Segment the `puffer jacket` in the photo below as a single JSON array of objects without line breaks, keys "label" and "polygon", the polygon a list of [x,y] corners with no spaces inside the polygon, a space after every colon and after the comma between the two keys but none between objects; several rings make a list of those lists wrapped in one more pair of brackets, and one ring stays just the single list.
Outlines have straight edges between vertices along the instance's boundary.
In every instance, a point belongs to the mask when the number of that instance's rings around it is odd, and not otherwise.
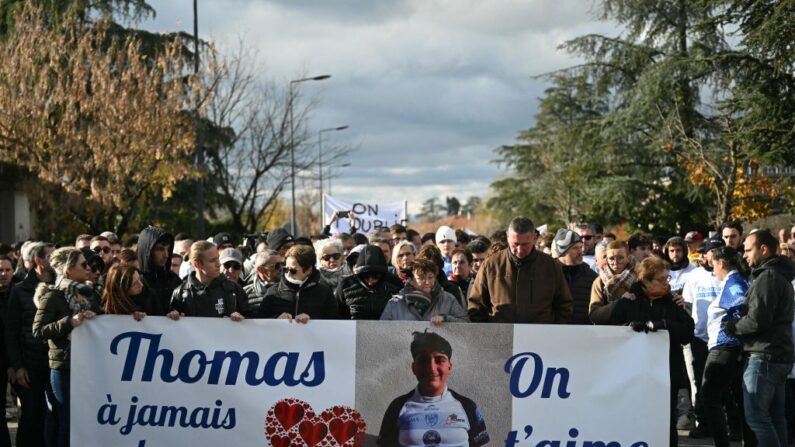
[{"label": "puffer jacket", "polygon": [[34,299],[37,309],[32,326],[32,333],[35,338],[47,341],[49,347],[48,354],[50,369],[66,371],[70,369],[70,356],[71,344],[70,335],[73,327],[69,319],[78,312],[84,310],[92,310],[98,313],[100,309],[96,306],[96,302],[89,297],[92,293],[89,287],[79,293],[70,300],[68,296],[69,291],[65,281],[59,281],[53,286],[41,283],[37,286]]},{"label": "puffer jacket", "polygon": [[280,281],[269,286],[259,308],[255,312],[255,318],[276,318],[283,313],[287,313],[294,317],[301,314],[306,314],[312,319],[336,319],[340,315],[332,291],[321,279],[317,270],[313,269],[312,273],[300,286],[287,281],[284,272]]},{"label": "puffer jacket", "polygon": [[400,291],[399,295],[393,297],[388,303],[381,316],[381,320],[408,321],[430,321],[433,316],[442,316],[445,322],[470,322],[467,312],[453,295],[445,291],[437,282],[431,291],[432,298],[430,306],[423,315],[421,314],[412,303],[405,299],[405,295],[417,288],[410,282]]},{"label": "puffer jacket", "polygon": [[15,369],[23,368],[30,369],[48,369],[48,345],[46,341],[33,337],[32,326],[37,309],[33,299],[40,280],[35,270],[31,269],[22,282],[15,285],[12,289],[9,297],[6,315],[5,336],[6,347],[8,355],[9,366]]},{"label": "puffer jacket", "polygon": [[[138,243],[138,267],[141,272],[144,285],[144,294],[150,294],[150,299],[141,299],[139,304],[144,303],[150,308],[141,309],[150,315],[165,315],[168,311],[173,292],[182,282],[179,276],[171,271],[170,264],[174,246],[174,237],[164,230],[150,225],[140,232]],[[152,251],[157,243],[167,244],[168,248],[168,256],[165,266],[161,267],[154,264],[152,257]]]},{"label": "puffer jacket", "polygon": [[[354,274],[347,276],[340,281],[335,293],[339,308],[341,317],[345,319],[364,320],[376,320],[380,318],[383,311],[390,299],[402,289],[403,285],[399,277],[387,271],[386,261],[382,251],[376,246],[366,246],[362,251],[354,268]],[[368,274],[382,274],[382,278],[378,283],[371,287],[364,282],[363,277]]]},{"label": "puffer jacket", "polygon": [[573,301],[573,306],[572,317],[568,324],[590,325],[592,323],[589,317],[589,308],[591,297],[591,288],[598,275],[585,263],[570,266],[564,265],[558,260],[554,261],[559,264],[568,285]]}]

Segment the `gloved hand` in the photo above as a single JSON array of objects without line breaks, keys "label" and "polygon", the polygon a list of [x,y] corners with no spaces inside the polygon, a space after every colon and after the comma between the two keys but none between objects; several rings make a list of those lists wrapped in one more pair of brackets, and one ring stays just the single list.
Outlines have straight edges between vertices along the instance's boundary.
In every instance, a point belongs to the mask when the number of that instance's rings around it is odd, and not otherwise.
[{"label": "gloved hand", "polygon": [[654,321],[649,321],[646,323],[647,327],[650,332],[655,332],[661,329],[666,329],[666,325],[664,320],[658,320]]},{"label": "gloved hand", "polygon": [[648,328],[645,321],[637,320],[629,323],[627,324],[636,332],[648,332]]}]

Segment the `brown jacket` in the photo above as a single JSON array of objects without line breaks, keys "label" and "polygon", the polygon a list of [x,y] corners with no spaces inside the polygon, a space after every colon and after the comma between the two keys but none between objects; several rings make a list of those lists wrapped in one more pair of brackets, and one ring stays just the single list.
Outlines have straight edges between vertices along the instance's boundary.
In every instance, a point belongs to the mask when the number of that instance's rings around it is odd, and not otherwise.
[{"label": "brown jacket", "polygon": [[537,323],[541,324],[568,323],[572,314],[573,301],[560,266],[548,255],[534,249],[517,267],[513,262],[507,249],[490,256],[482,265],[473,284],[468,301],[469,314],[472,321],[487,321],[505,323]]}]

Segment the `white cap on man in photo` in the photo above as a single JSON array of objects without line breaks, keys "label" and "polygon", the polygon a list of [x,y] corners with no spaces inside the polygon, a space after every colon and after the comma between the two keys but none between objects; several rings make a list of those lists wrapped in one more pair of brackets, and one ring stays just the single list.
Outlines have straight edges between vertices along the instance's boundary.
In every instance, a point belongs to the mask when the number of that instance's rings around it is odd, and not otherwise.
[{"label": "white cap on man in photo", "polygon": [[447,226],[442,226],[438,228],[435,237],[435,241],[437,244],[443,241],[448,240],[452,240],[453,242],[457,242],[457,238],[455,232],[451,227]]}]

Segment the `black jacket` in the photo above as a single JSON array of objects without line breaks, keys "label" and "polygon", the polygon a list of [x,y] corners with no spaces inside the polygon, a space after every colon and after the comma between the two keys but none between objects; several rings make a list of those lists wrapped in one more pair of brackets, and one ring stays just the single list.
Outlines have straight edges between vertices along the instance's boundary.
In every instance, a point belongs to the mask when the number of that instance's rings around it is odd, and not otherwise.
[{"label": "black jacket", "polygon": [[[144,289],[142,293],[151,295],[150,299],[140,298],[135,304],[153,306],[149,309],[142,309],[149,315],[165,315],[168,311],[173,292],[182,282],[178,275],[171,271],[170,264],[174,246],[174,237],[164,230],[153,226],[149,226],[140,232],[138,243],[138,267],[142,274]],[[152,250],[158,242],[168,245],[168,254],[165,266],[161,267],[155,265],[152,259]]]},{"label": "black jacket", "polygon": [[673,301],[673,296],[670,294],[651,301],[638,281],[629,290],[636,296],[636,300],[620,299],[615,302],[611,317],[610,324],[617,325],[624,325],[636,321],[662,321],[669,334],[669,371],[671,379],[671,386],[676,389],[689,387],[689,380],[686,372],[682,346],[690,343],[694,336],[694,322],[690,315]]},{"label": "black jacket", "polygon": [[582,263],[572,266],[564,265],[557,260],[562,270],[572,296],[573,302],[573,310],[571,319],[568,324],[592,325],[592,323],[589,317],[589,308],[591,296],[591,289],[594,281],[599,275],[592,270],[588,264]]},{"label": "black jacket", "polygon": [[284,274],[279,282],[269,285],[263,299],[255,313],[256,318],[276,318],[283,313],[288,313],[294,317],[300,314],[307,314],[312,319],[337,319],[338,311],[332,290],[322,281],[318,271],[314,269],[306,281],[299,286],[286,280]]},{"label": "black jacket", "polygon": [[[362,251],[353,270],[354,274],[347,276],[340,281],[335,293],[342,318],[357,320],[379,320],[389,300],[401,290],[403,286],[402,281],[395,275],[388,272],[383,252],[376,246],[366,246]],[[372,273],[383,275],[382,279],[373,287],[368,286],[363,280],[363,276]]]},{"label": "black jacket", "polygon": [[246,317],[250,316],[247,296],[243,289],[237,283],[227,279],[224,275],[220,275],[205,286],[196,277],[196,273],[192,272],[173,293],[171,300],[170,309],[178,311],[186,316],[197,317],[225,317],[237,312]]},{"label": "black jacket", "polygon": [[440,270],[437,276],[437,281],[443,290],[453,295],[459,303],[465,310],[467,307],[467,301],[461,288],[455,283],[449,280],[448,278],[442,270]]},{"label": "black jacket", "polygon": [[744,351],[748,353],[757,353],[766,355],[769,360],[779,363],[790,363],[794,362],[792,332],[794,291],[791,282],[795,276],[795,268],[788,258],[781,256],[774,256],[752,270],[753,281],[745,296],[745,302],[743,306],[743,315],[740,319],[726,324],[727,333],[738,336],[742,342]]},{"label": "black jacket", "polygon": [[34,295],[37,287],[40,282],[35,270],[31,269],[23,280],[12,288],[9,298],[6,315],[5,338],[5,343],[8,355],[9,366],[15,369],[22,368],[48,370],[48,345],[46,340],[35,339],[32,332],[32,325],[37,310],[34,301]]}]

